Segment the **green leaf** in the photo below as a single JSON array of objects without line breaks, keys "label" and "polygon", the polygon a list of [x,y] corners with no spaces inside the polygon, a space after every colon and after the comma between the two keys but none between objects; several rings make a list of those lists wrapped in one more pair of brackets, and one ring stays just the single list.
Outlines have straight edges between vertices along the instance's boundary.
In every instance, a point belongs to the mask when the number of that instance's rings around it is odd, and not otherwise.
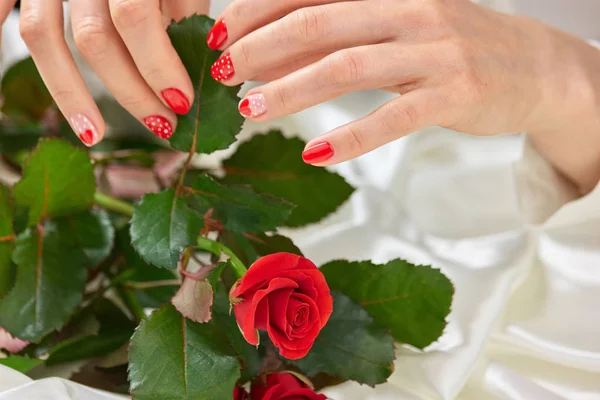
[{"label": "green leaf", "polygon": [[250,265],[259,258],[263,256],[279,252],[286,252],[299,255],[303,255],[300,249],[288,238],[278,234],[268,235],[264,233],[257,234],[250,238],[242,234],[228,231],[223,231],[219,236],[218,240],[233,251],[245,265]]},{"label": "green leaf", "polygon": [[229,312],[230,304],[227,291],[222,283],[216,288],[213,309],[213,320],[217,323],[220,328],[224,330],[230,343],[235,350],[242,365],[241,382],[244,383],[251,380],[259,374],[263,366],[263,360],[257,348],[246,342],[241,333],[234,316]]},{"label": "green leaf", "polygon": [[95,334],[79,336],[62,342],[52,350],[46,364],[50,365],[87,359],[105,355],[117,350],[127,342],[134,332],[135,324],[125,316],[121,310],[109,300],[105,299],[101,299],[90,307],[100,324],[100,330]]},{"label": "green leaf", "polygon": [[285,138],[280,131],[274,130],[265,135],[259,135],[242,144],[234,155],[223,163],[227,174],[223,181],[230,183],[241,183],[250,184],[258,193],[267,193],[288,200],[297,206],[288,220],[286,225],[294,227],[302,226],[319,221],[334,211],[350,197],[354,190],[342,177],[323,168],[311,166],[303,162],[301,154],[305,146],[303,141],[297,138]]},{"label": "green leaf", "polygon": [[[118,247],[125,260],[126,267],[131,268],[131,274],[127,277],[127,281],[132,282],[140,282],[163,281],[172,280],[177,278],[174,272],[169,270],[157,268],[145,262],[136,252],[131,245],[131,240],[129,232],[129,225],[119,231],[117,235],[117,239]],[[164,286],[152,288],[135,290],[135,295],[142,306],[146,308],[158,308],[164,304],[169,302],[178,290],[179,284],[172,286]]]},{"label": "green leaf", "polygon": [[359,305],[355,303],[342,293],[332,292],[334,300],[334,307],[333,312],[328,322],[318,336],[312,349],[304,358],[291,362],[296,365],[306,374],[310,376],[323,372],[345,379],[353,380],[357,382],[371,386],[385,382],[394,370],[393,361],[395,356],[392,336],[383,328],[374,322],[372,317]]},{"label": "green leaf", "polygon": [[211,65],[219,58],[219,52],[211,50],[206,43],[207,34],[213,25],[214,21],[208,17],[196,15],[172,24],[168,29],[168,33],[175,48],[188,72],[194,86],[195,99],[188,114],[183,116],[179,116],[177,129],[169,140],[173,148],[183,151],[188,151],[193,148],[196,153],[210,153],[221,149],[225,149],[235,141],[235,136],[239,133],[243,120],[237,109],[239,99],[237,96],[240,86],[228,87],[212,79],[210,72]]},{"label": "green leaf", "polygon": [[130,390],[135,400],[174,400],[187,399],[191,400],[218,399],[227,399],[231,397],[236,382],[240,375],[240,365],[233,350],[220,329],[214,323],[198,324],[183,318],[172,305],[167,305],[152,313],[150,317],[143,321],[132,338],[129,354],[129,368]]},{"label": "green leaf", "polygon": [[0,299],[10,290],[14,281],[15,270],[11,260],[11,256],[13,249],[14,236],[13,225],[14,218],[13,208],[11,202],[9,189],[0,184]]},{"label": "green leaf", "polygon": [[113,247],[114,242],[115,230],[111,222],[108,214],[103,210],[91,210],[56,220],[60,230],[70,232],[78,246],[84,253],[89,261],[85,264],[89,267],[94,267],[98,265],[108,257]]},{"label": "green leaf", "polygon": [[63,326],[75,309],[81,302],[87,276],[85,255],[80,249],[69,231],[64,230],[63,225],[50,220],[38,228],[30,228],[16,238],[13,260],[17,265],[17,275],[14,287],[0,302],[0,325],[16,337],[33,342],[38,342],[48,333]]},{"label": "green leaf", "polygon": [[29,207],[29,225],[37,224],[42,218],[68,215],[89,209],[93,204],[93,198],[96,187],[93,168],[88,155],[84,151],[76,149],[66,142],[54,139],[55,140],[42,140],[31,155],[24,168],[23,173],[24,177],[14,188],[15,204]]},{"label": "green leaf", "polygon": [[40,75],[31,57],[29,57],[14,64],[4,75],[2,79],[2,88],[1,92],[4,99],[2,107],[2,112],[7,115],[14,117],[24,117],[31,120],[39,121],[54,102]]},{"label": "green leaf", "polygon": [[251,187],[239,185],[231,186],[222,185],[214,181],[209,176],[199,176],[192,186],[193,194],[191,206],[203,213],[213,209],[213,218],[221,220],[225,229],[237,232],[261,232],[273,230],[287,220],[294,208],[292,204],[280,199],[267,195],[256,194]]},{"label": "green leaf", "polygon": [[13,355],[12,355],[4,359],[0,359],[0,365],[4,365],[10,368],[22,373],[26,373],[35,367],[43,363],[43,360],[35,359]]},{"label": "green leaf", "polygon": [[368,261],[360,262],[334,261],[320,267],[331,289],[343,292],[356,302],[362,305],[375,319],[382,326],[390,329],[392,334],[397,341],[409,344],[422,349],[438,339],[442,335],[451,306],[454,288],[451,282],[440,270],[427,266],[417,266],[403,260],[397,259],[382,265],[375,265]]},{"label": "green leaf", "polygon": [[184,249],[194,244],[204,223],[203,217],[195,211],[188,207],[184,198],[177,196],[172,188],[157,194],[148,194],[143,197],[140,203],[135,206],[131,224],[130,232],[133,247],[143,259],[152,264],[159,267],[175,269]]}]

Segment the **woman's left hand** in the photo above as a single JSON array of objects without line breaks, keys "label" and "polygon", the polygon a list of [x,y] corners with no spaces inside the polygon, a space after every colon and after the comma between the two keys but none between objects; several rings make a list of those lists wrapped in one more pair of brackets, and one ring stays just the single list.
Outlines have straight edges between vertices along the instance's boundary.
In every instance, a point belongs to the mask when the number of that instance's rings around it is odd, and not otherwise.
[{"label": "woman's left hand", "polygon": [[468,0],[235,0],[222,14],[209,36],[209,47],[225,50],[212,69],[213,78],[227,85],[236,85],[247,80],[263,80],[269,82],[251,90],[240,103],[240,112],[248,118],[264,121],[294,113],[353,91],[380,88],[390,89],[401,94],[369,115],[325,134],[309,143],[302,156],[306,162],[322,166],[334,164],[359,156],[395,139],[429,126],[441,126],[476,135],[490,135],[509,132],[553,130],[572,115],[565,105],[569,85],[578,77],[578,66],[564,59],[582,59],[577,54],[587,44],[530,19],[501,14],[474,4]]}]

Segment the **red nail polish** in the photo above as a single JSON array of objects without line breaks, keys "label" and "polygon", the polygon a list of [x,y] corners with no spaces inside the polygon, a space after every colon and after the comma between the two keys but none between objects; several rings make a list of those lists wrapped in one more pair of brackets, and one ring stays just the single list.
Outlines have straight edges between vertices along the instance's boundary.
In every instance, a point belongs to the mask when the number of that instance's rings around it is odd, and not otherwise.
[{"label": "red nail polish", "polygon": [[211,70],[211,74],[213,79],[220,82],[231,79],[235,73],[234,67],[230,56],[228,52],[227,54],[223,55],[212,65]]},{"label": "red nail polish", "polygon": [[305,163],[310,164],[319,163],[325,161],[329,159],[334,155],[334,151],[332,146],[327,142],[322,142],[310,147],[303,151],[302,156]]},{"label": "red nail polish", "polygon": [[188,100],[184,94],[179,90],[174,88],[170,88],[165,90],[161,93],[166,102],[173,111],[178,114],[183,115],[187,114],[190,109],[190,104]]},{"label": "red nail polish", "polygon": [[207,43],[210,49],[215,50],[222,46],[225,41],[226,41],[228,37],[228,33],[226,25],[224,20],[220,18],[220,20],[216,22],[210,31],[207,37]]},{"label": "red nail polish", "polygon": [[163,139],[167,139],[171,137],[173,133],[173,129],[171,123],[165,118],[161,116],[156,115],[154,116],[150,116],[144,119],[144,122],[146,125],[154,134]]}]

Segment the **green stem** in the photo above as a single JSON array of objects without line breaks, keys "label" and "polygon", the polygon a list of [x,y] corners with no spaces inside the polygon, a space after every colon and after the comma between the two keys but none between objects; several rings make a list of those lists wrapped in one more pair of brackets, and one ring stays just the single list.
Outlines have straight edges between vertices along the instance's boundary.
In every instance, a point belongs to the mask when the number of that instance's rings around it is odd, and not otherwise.
[{"label": "green stem", "polygon": [[138,322],[140,322],[146,318],[143,308],[135,296],[134,289],[126,288],[122,286],[117,286],[116,290],[119,296],[123,301],[127,308]]},{"label": "green stem", "polygon": [[96,192],[94,196],[94,200],[96,204],[108,210],[122,214],[131,217],[133,214],[133,206],[126,202],[112,197],[98,192]]},{"label": "green stem", "polygon": [[243,277],[247,270],[246,266],[243,263],[235,254],[232,250],[222,244],[210,239],[203,237],[199,237],[197,242],[198,248],[206,251],[216,255],[217,256],[221,256],[222,253],[228,255],[230,258],[229,262],[232,268],[234,273],[238,279]]}]

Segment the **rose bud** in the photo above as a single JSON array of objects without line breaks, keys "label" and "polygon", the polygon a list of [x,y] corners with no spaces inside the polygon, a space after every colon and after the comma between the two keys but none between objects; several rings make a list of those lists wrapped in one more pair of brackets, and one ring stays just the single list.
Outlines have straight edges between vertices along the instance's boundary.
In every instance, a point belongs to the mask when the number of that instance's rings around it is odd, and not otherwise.
[{"label": "rose bud", "polygon": [[292,360],[302,358],[308,353],[320,331],[326,324],[332,312],[333,302],[328,285],[323,275],[311,261],[303,257],[288,253],[278,253],[259,258],[232,289],[230,295],[236,319],[245,338],[250,344],[259,345],[259,336],[257,330],[266,331],[274,345],[278,348],[281,356]]},{"label": "rose bud", "polygon": [[263,382],[259,377],[251,386],[250,400],[283,400],[287,399],[306,400],[327,400],[326,395],[314,393],[314,390],[293,375],[288,373],[276,373],[267,376]]}]

